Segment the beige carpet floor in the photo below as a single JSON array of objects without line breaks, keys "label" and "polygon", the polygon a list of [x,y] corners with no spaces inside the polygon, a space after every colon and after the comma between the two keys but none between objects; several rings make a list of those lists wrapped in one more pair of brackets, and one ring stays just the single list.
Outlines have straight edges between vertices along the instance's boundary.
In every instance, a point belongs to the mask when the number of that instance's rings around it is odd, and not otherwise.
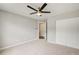
[{"label": "beige carpet floor", "polygon": [[31,42],[20,45],[12,48],[7,49],[1,52],[1,55],[78,55],[79,53],[79,49],[72,48],[60,45],[48,43],[46,40],[34,40],[36,41],[31,41]]}]

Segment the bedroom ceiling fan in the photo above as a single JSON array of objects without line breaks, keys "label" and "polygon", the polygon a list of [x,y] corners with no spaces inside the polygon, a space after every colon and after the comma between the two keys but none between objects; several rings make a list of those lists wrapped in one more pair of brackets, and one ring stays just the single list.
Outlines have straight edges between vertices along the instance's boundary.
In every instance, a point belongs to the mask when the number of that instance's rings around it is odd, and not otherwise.
[{"label": "bedroom ceiling fan", "polygon": [[30,15],[35,14],[39,16],[42,16],[42,13],[52,13],[49,11],[44,11],[42,10],[46,7],[47,3],[44,3],[42,6],[37,9],[34,8],[28,5],[26,6],[29,8],[35,11],[36,12],[29,13],[32,14]]}]

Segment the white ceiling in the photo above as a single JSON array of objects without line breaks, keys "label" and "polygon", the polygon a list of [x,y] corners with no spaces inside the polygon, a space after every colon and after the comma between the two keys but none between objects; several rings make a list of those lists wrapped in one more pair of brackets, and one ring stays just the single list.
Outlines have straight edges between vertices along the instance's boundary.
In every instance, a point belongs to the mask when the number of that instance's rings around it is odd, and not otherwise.
[{"label": "white ceiling", "polygon": [[60,14],[69,12],[79,10],[79,4],[77,3],[48,3],[48,4],[45,8],[44,10],[51,11],[51,13],[49,14],[42,14],[44,15],[40,17],[40,16],[35,15],[31,15],[28,13],[34,12],[34,11],[28,8],[27,9],[27,5],[29,5],[35,8],[41,7],[43,3],[28,3],[30,4],[26,3],[0,3],[0,9],[3,10],[14,13],[26,16],[30,17],[34,19],[38,19],[42,18],[40,19],[46,18],[44,19],[51,17],[55,15],[59,15]]}]

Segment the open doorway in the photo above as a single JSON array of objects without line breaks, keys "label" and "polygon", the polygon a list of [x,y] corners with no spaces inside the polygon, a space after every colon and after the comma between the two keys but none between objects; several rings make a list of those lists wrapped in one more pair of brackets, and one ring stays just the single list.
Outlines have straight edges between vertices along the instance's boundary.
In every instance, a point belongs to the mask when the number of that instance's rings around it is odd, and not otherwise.
[{"label": "open doorway", "polygon": [[45,21],[40,21],[39,24],[39,39],[43,39],[47,40],[47,22]]}]

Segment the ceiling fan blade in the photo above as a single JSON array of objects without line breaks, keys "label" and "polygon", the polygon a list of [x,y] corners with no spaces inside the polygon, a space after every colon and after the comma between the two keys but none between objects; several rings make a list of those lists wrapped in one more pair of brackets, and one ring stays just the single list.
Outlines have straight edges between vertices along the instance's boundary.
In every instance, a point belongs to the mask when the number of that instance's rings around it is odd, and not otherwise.
[{"label": "ceiling fan blade", "polygon": [[36,14],[38,12],[33,12],[29,14],[33,15],[31,14]]},{"label": "ceiling fan blade", "polygon": [[35,11],[39,11],[37,10],[32,7],[28,5],[27,6],[27,7]]},{"label": "ceiling fan blade", "polygon": [[41,11],[41,13],[52,13],[49,11]]},{"label": "ceiling fan blade", "polygon": [[47,4],[48,3],[44,3],[40,9],[39,11],[43,10]]}]

